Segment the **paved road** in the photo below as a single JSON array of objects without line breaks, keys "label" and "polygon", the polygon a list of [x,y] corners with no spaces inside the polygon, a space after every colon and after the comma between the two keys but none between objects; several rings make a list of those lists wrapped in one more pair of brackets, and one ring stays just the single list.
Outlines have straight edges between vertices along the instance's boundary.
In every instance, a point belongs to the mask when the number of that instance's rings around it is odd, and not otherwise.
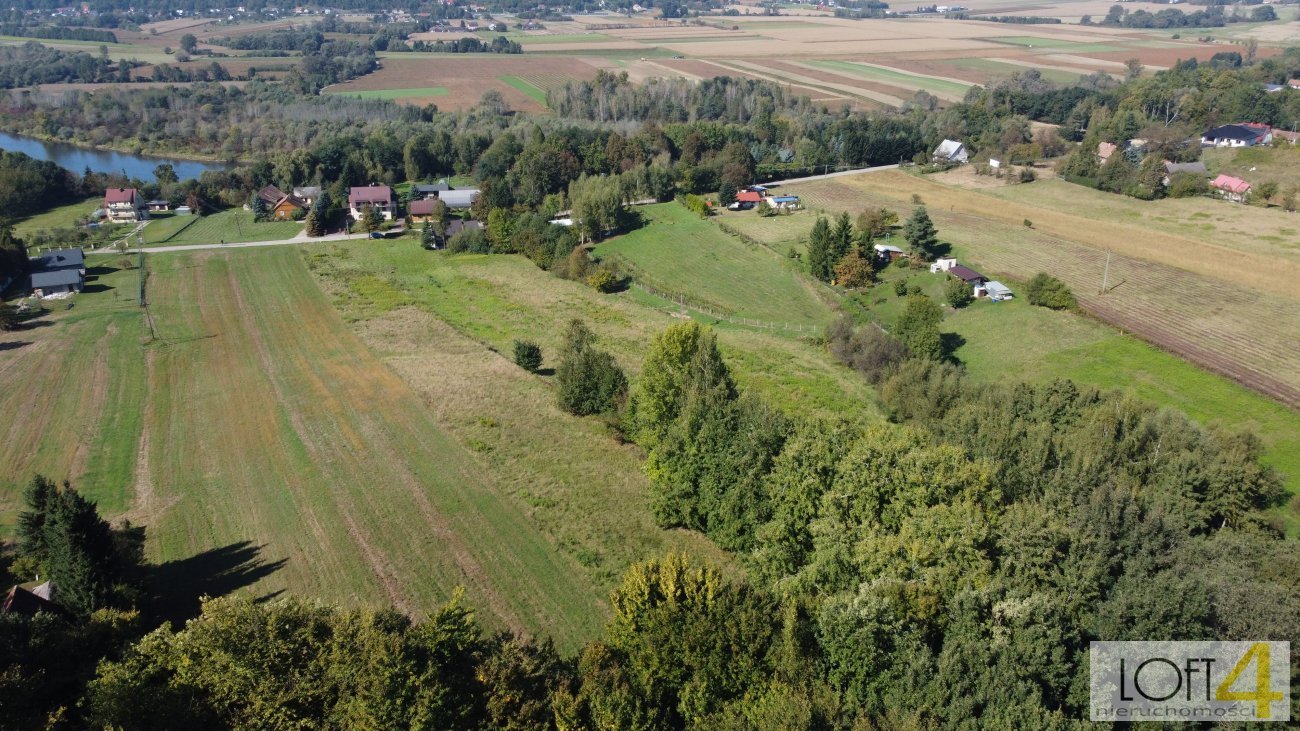
[{"label": "paved road", "polygon": [[847,170],[824,174],[783,180],[772,181],[761,184],[768,187],[792,184],[810,182],[827,179],[881,171],[899,169],[899,164],[888,165]]},{"label": "paved road", "polygon": [[[333,234],[315,238],[305,237],[296,237],[292,239],[251,242],[236,242],[167,246],[144,247],[145,253],[160,253],[215,249],[228,249],[273,246],[306,244],[368,238],[368,233],[357,233],[355,234]],[[87,252],[89,254],[121,254],[119,250],[106,248]],[[127,253],[138,254],[139,248],[129,249]]]}]

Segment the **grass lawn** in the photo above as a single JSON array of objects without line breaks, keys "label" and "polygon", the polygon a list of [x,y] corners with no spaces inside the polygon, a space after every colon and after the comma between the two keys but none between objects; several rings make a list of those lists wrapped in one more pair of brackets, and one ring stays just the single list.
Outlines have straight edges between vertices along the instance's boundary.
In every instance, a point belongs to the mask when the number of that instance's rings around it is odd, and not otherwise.
[{"label": "grass lawn", "polygon": [[154,214],[142,233],[146,244],[158,244],[167,242],[190,226],[202,220],[199,216],[189,215],[183,216],[172,214]]},{"label": "grass lawn", "polygon": [[536,101],[543,106],[547,105],[546,91],[538,87],[526,80],[518,76],[508,75],[499,77],[501,81]]},{"label": "grass lawn", "polygon": [[610,239],[596,247],[597,255],[626,263],[632,267],[638,280],[664,291],[684,295],[688,300],[739,316],[784,323],[824,324],[830,320],[830,310],[818,295],[817,285],[795,271],[784,258],[769,249],[756,247],[722,232],[714,222],[700,219],[677,203],[666,203],[637,208],[646,218],[646,225],[630,233]]},{"label": "grass lawn", "polygon": [[137,306],[138,271],[126,268],[132,259],[104,256],[88,261],[86,290],[71,300],[50,302],[51,312],[33,322],[33,328],[0,333],[0,413],[11,415],[0,429],[7,437],[0,441],[0,534],[10,534],[21,504],[21,488],[37,473],[61,481],[67,478],[111,515],[129,507],[146,387],[141,309]]},{"label": "grass lawn", "polygon": [[920,89],[962,97],[973,84],[954,80],[939,79],[894,69],[883,68],[850,61],[825,60],[807,62],[814,66],[849,73],[866,79],[911,89]]},{"label": "grass lawn", "polygon": [[396,99],[444,96],[450,93],[446,87],[420,87],[418,88],[407,88],[368,90],[360,90],[356,91],[345,89],[338,89],[330,90],[326,93],[343,95],[366,99],[398,100]]},{"label": "grass lawn", "polygon": [[20,237],[29,232],[45,229],[73,227],[78,219],[85,219],[102,204],[103,196],[96,195],[77,202],[64,205],[28,217],[15,222],[14,228],[16,233]]},{"label": "grass lawn", "polygon": [[[294,238],[303,228],[302,222],[276,221],[257,223],[253,221],[252,213],[241,209],[231,209],[217,213],[199,217],[166,240],[166,245],[214,244],[224,242],[270,241]],[[161,243],[161,239],[152,239],[148,233],[153,227],[152,222],[146,229],[146,243]],[[155,234],[159,236],[169,231],[171,226],[181,224],[169,222]],[[173,217],[174,222],[185,217]]]}]

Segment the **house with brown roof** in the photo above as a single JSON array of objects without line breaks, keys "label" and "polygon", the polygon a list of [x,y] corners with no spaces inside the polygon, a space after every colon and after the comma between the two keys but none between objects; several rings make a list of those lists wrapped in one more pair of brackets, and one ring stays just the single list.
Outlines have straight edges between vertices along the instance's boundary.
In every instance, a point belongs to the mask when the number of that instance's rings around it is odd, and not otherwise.
[{"label": "house with brown roof", "polygon": [[294,220],[297,216],[305,213],[310,204],[294,195],[284,193],[274,185],[268,185],[259,191],[257,195],[267,206],[269,218],[282,221]]},{"label": "house with brown roof", "polygon": [[413,223],[420,223],[431,221],[437,205],[440,201],[436,198],[430,198],[428,199],[415,200],[407,203],[407,211],[409,219]]},{"label": "house with brown roof", "polygon": [[111,188],[106,190],[104,201],[104,208],[107,219],[113,222],[135,222],[147,219],[145,202],[136,189],[132,188]]},{"label": "house with brown roof", "polygon": [[361,220],[366,208],[372,208],[378,211],[385,220],[392,220],[394,214],[393,197],[392,189],[386,185],[372,184],[368,186],[351,188],[349,192],[349,208],[351,216],[356,220]]}]

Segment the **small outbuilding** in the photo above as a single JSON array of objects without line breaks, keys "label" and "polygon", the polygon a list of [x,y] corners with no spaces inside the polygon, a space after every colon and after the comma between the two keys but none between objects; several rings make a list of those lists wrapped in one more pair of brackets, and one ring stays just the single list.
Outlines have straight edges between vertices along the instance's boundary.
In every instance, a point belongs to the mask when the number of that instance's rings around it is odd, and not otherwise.
[{"label": "small outbuilding", "polygon": [[903,249],[895,246],[883,244],[876,244],[872,247],[876,253],[877,258],[883,261],[893,262],[907,255]]},{"label": "small outbuilding", "polygon": [[989,281],[976,288],[975,293],[976,297],[986,297],[992,301],[1001,301],[1013,299],[1014,295],[1011,289],[997,281]]},{"label": "small outbuilding", "polygon": [[963,265],[955,264],[946,270],[950,276],[961,280],[971,285],[983,284],[989,281],[985,276]]},{"label": "small outbuilding", "polygon": [[930,265],[930,273],[946,272],[958,265],[956,257],[940,257]]}]

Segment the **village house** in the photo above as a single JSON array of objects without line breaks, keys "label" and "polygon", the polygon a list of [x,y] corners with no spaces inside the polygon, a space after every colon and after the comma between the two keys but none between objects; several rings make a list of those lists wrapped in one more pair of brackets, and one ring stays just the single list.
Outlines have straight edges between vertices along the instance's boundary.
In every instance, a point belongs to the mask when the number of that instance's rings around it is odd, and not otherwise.
[{"label": "village house", "polygon": [[306,202],[293,195],[284,193],[274,185],[269,185],[258,192],[258,197],[266,203],[268,217],[273,219],[282,221],[293,220],[300,212],[304,214],[309,206]]},{"label": "village house", "polygon": [[436,197],[443,192],[452,190],[452,187],[445,181],[441,181],[431,184],[424,184],[416,183],[411,186],[412,198],[418,197],[426,199]]},{"label": "village house", "polygon": [[167,200],[159,199],[148,201],[147,207],[150,212],[166,212],[170,210],[170,204]]},{"label": "village house", "polygon": [[386,185],[372,184],[368,186],[351,188],[349,194],[349,208],[351,216],[356,220],[361,220],[364,215],[364,209],[368,207],[377,210],[384,220],[393,220],[393,196],[392,189]]},{"label": "village house", "polygon": [[1186,163],[1176,163],[1165,160],[1164,165],[1166,173],[1162,181],[1165,186],[1169,185],[1173,175],[1180,173],[1186,173],[1193,174],[1208,178],[1208,171],[1204,163],[1199,161]]},{"label": "village house", "polygon": [[106,190],[104,201],[105,216],[112,222],[133,222],[146,220],[145,205],[135,188],[111,188]]},{"label": "village house", "polygon": [[79,248],[68,248],[48,251],[29,260],[31,290],[35,292],[39,290],[42,296],[71,292],[79,292],[83,289],[85,280],[85,259],[83,251]]},{"label": "village house", "polygon": [[438,199],[430,198],[429,199],[413,200],[407,206],[408,217],[412,223],[423,223],[432,220],[433,214]]},{"label": "village house", "polygon": [[1248,182],[1236,177],[1220,174],[1209,185],[1222,197],[1227,200],[1241,203],[1246,201],[1252,187]]},{"label": "village house", "polygon": [[1201,145],[1212,147],[1246,147],[1264,144],[1269,144],[1272,140],[1272,131],[1269,125],[1253,123],[1240,123],[1221,126],[1207,131],[1201,136]]},{"label": "village house", "polygon": [[1097,156],[1099,164],[1105,164],[1118,148],[1116,144],[1108,142],[1100,142],[1097,147]]},{"label": "village house", "polygon": [[932,156],[935,161],[944,162],[966,163],[969,158],[968,151],[960,141],[945,139],[941,143],[934,151]]},{"label": "village house", "polygon": [[294,187],[292,191],[292,195],[304,203],[308,207],[312,206],[320,196],[322,190],[320,186],[303,186],[299,187]]}]

